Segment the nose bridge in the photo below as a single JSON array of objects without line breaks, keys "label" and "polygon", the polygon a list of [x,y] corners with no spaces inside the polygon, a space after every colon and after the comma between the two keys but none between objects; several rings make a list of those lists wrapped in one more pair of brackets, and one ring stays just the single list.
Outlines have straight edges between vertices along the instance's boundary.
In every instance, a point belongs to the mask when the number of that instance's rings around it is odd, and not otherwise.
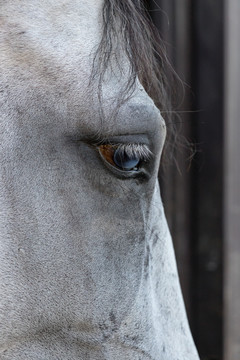
[{"label": "nose bridge", "polygon": [[152,323],[156,338],[156,343],[162,351],[162,358],[171,359],[175,358],[177,353],[179,359],[197,360],[198,356],[193,341],[189,327],[181,291],[172,240],[168,227],[159,191],[159,186],[157,183],[153,196],[149,215],[148,224],[147,249],[146,255],[148,256],[148,269],[145,273],[145,278],[149,285],[149,292],[151,300],[151,309]]}]

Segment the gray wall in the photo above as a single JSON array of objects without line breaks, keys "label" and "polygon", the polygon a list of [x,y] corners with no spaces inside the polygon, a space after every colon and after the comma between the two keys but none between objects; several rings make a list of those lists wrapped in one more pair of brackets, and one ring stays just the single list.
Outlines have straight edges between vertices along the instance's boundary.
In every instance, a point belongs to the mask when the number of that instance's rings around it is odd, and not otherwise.
[{"label": "gray wall", "polygon": [[225,319],[224,326],[224,360],[231,360],[240,359],[240,146],[240,70],[240,1],[238,0],[226,1],[224,14],[225,26],[225,97],[224,148],[224,226],[224,311]]}]

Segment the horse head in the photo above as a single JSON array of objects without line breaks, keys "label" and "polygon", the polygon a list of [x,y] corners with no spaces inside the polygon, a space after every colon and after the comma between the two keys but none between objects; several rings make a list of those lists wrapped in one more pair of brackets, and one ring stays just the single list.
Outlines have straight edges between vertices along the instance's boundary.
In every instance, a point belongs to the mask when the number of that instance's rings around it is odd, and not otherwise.
[{"label": "horse head", "polygon": [[0,319],[0,351],[2,360],[35,359],[109,359],[194,360],[198,358],[190,333],[183,303],[171,240],[159,192],[158,170],[166,133],[166,126],[154,99],[149,96],[146,84],[156,81],[145,74],[140,50],[147,44],[132,47],[131,31],[136,26],[135,36],[145,34],[143,19],[138,1],[98,0],[41,0],[0,0],[1,43],[0,82],[1,121],[0,142],[0,272],[1,276]]}]

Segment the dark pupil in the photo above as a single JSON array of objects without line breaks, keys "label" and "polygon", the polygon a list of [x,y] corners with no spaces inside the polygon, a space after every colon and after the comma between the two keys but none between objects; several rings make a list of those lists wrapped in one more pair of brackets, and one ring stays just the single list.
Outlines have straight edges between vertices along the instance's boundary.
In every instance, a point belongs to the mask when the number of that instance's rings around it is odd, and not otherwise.
[{"label": "dark pupil", "polygon": [[134,156],[131,156],[131,157],[124,152],[124,151],[118,149],[114,152],[114,156],[113,158],[114,162],[118,167],[123,169],[124,170],[130,170],[137,166],[139,164],[140,160],[140,159]]}]

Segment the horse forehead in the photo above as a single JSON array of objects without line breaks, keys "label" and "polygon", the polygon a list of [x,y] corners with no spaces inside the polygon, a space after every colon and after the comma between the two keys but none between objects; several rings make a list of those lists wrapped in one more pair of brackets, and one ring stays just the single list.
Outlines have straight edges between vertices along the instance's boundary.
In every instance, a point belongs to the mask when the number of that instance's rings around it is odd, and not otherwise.
[{"label": "horse forehead", "polygon": [[[94,80],[89,87],[89,80],[91,75],[94,53],[100,41],[101,35],[101,16],[103,0],[61,1],[57,2],[51,1],[43,1],[40,8],[39,2],[24,0],[20,5],[19,1],[9,2],[8,8],[0,3],[0,9],[6,24],[5,31],[6,40],[2,54],[2,67],[6,69],[5,73],[9,75],[7,82],[11,79],[14,83],[13,97],[15,104],[19,98],[20,107],[26,106],[30,109],[42,108],[49,112],[49,104],[51,104],[51,114],[61,112],[57,121],[64,116],[68,119],[68,125],[72,123],[76,128],[81,121],[82,127],[86,125],[86,127],[99,125],[99,115],[102,109],[110,127],[116,123],[111,116],[116,108],[116,100],[126,84],[127,76],[123,76],[117,69],[110,73],[103,85],[102,104],[99,103],[98,90],[98,79]],[[122,107],[118,114],[117,123],[128,128],[133,123],[145,123],[150,119],[159,121],[160,115],[152,101],[138,81],[136,87],[132,95]],[[129,67],[126,58],[123,62],[125,70]],[[30,114],[31,121],[39,120]],[[26,91],[23,90],[25,85]]]},{"label": "horse forehead", "polygon": [[89,20],[93,17],[95,12],[101,11],[103,6],[104,0],[59,0],[57,2],[54,0],[42,0],[41,2],[37,0],[1,0],[0,5],[1,9],[3,9],[4,13],[10,13],[14,9],[14,13],[11,13],[11,18],[17,18],[16,14],[17,15],[25,15],[29,18],[34,15],[35,18],[40,17],[43,13],[48,14],[54,14],[55,16],[59,16],[68,17],[71,12],[78,15],[87,16],[91,15],[88,20]]},{"label": "horse forehead", "polygon": [[51,56],[51,54],[61,58],[65,57],[70,59],[76,56],[86,56],[90,53],[100,40],[101,35],[102,17],[102,11],[104,0],[62,0],[58,1],[48,0],[39,1],[35,0],[28,0],[18,1],[11,0],[7,1],[0,1],[0,29],[2,42],[10,48],[15,51],[15,57],[25,54],[31,50],[45,57]]}]

